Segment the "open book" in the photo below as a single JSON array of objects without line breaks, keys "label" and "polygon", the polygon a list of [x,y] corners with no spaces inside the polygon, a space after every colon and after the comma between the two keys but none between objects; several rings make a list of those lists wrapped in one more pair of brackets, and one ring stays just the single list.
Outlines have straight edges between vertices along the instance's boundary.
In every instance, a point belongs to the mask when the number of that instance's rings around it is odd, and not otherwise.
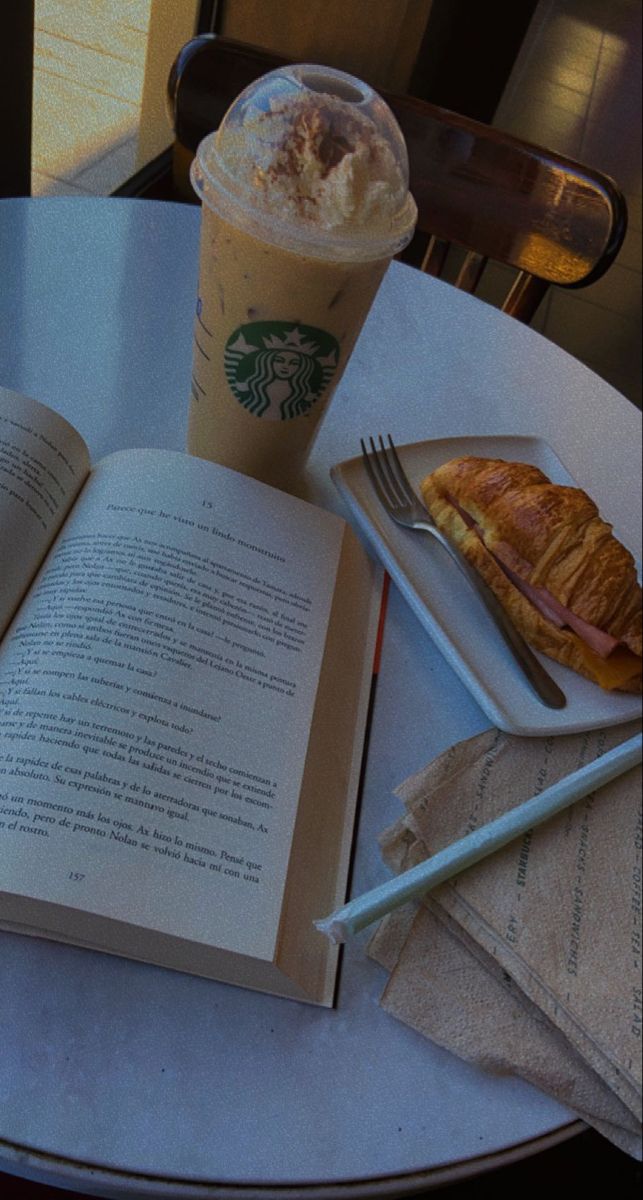
[{"label": "open book", "polygon": [[338,953],[312,921],[345,899],[379,608],[379,575],[342,518],[222,467],[178,453],[152,450],[120,451],[91,467],[87,448],[77,432],[57,414],[33,400],[0,389],[0,927],[78,944],[317,1004],[332,1005]]}]

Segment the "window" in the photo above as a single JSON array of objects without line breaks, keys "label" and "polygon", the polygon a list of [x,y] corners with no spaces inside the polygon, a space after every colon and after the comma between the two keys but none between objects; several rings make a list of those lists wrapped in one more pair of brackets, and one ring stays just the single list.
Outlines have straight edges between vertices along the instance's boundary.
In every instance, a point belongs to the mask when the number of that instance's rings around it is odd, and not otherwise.
[{"label": "window", "polygon": [[203,14],[197,0],[34,0],[34,30],[32,153],[32,194],[109,194],[171,143],[172,133],[165,108],[165,88],[170,66],[180,47],[193,35]]}]

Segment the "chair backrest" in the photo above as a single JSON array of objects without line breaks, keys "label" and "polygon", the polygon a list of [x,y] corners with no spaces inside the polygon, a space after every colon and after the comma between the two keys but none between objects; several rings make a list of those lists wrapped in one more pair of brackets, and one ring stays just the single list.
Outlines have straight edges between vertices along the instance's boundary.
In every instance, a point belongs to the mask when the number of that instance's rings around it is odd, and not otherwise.
[{"label": "chair backrest", "polygon": [[[405,135],[410,161],[410,186],[418,207],[417,235],[403,259],[434,275],[442,275],[451,245],[459,248],[460,262],[454,285],[475,292],[487,263],[495,261],[513,269],[513,279],[501,306],[504,311],[528,323],[550,285],[579,289],[601,277],[615,259],[627,228],[627,211],[624,197],[613,180],[591,168],[473,120],[412,97],[383,93]],[[234,97],[258,76],[290,60],[211,33],[194,38],[180,51],[168,80],[168,104],[174,128],[173,171],[175,189],[180,198],[193,199],[188,177],[188,168],[201,138],[217,127]]]}]

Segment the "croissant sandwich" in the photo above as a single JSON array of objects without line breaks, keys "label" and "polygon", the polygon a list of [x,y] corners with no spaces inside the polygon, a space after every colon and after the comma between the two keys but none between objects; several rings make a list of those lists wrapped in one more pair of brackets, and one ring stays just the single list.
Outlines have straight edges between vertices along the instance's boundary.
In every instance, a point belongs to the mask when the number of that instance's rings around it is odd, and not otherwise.
[{"label": "croissant sandwich", "polygon": [[637,693],[642,691],[642,595],[632,554],[613,536],[612,527],[601,518],[594,502],[582,489],[554,484],[537,468],[528,464],[465,456],[448,461],[423,480],[421,487],[424,501],[438,525],[486,580],[515,624],[534,648],[609,690]]}]

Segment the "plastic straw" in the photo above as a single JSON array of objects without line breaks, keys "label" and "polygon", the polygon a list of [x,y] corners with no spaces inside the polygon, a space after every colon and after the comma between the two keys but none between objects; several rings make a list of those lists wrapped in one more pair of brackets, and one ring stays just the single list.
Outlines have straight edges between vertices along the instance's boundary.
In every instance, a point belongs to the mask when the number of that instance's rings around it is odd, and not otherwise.
[{"label": "plastic straw", "polygon": [[640,733],[526,801],[463,837],[416,866],[351,901],[328,916],[314,922],[315,927],[335,943],[341,942],[404,903],[424,893],[493,853],[527,831],[552,817],[573,803],[642,761],[642,737]]}]

